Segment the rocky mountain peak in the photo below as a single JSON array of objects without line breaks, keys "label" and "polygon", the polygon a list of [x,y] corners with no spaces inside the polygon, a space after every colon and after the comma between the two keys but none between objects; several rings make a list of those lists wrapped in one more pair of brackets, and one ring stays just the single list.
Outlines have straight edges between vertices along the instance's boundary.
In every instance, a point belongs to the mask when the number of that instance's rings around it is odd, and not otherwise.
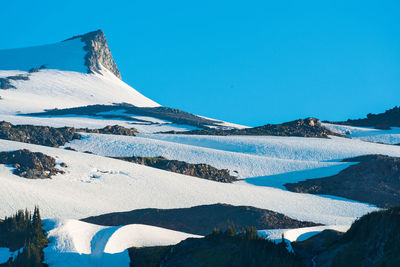
[{"label": "rocky mountain peak", "polygon": [[96,31],[91,32],[81,35],[75,36],[64,41],[67,41],[80,38],[79,39],[86,44],[84,48],[87,53],[85,57],[85,64],[88,68],[88,73],[99,72],[101,67],[100,65],[106,68],[119,78],[121,79],[121,76],[117,66],[113,58],[104,33],[101,29]]}]

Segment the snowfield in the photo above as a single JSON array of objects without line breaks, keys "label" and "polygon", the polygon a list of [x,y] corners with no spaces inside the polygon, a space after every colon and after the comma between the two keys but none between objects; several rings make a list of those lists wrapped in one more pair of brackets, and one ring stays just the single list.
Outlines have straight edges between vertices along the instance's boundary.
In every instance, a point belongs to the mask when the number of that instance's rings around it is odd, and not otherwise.
[{"label": "snowfield", "polygon": [[192,237],[199,238],[202,236],[193,235],[157,227],[137,224],[115,227],[106,227],[87,223],[76,220],[46,220],[44,228],[48,232],[49,246],[44,249],[45,257],[45,263],[55,267],[70,266],[129,266],[130,260],[127,249],[131,247],[156,246],[174,245],[185,239]]},{"label": "snowfield", "polygon": [[[332,167],[333,172],[327,172],[331,175],[335,174],[349,165],[348,163],[340,163],[341,159],[368,154],[381,154],[393,156],[400,156],[400,147],[366,142],[360,140],[336,137],[330,139],[316,138],[261,136],[210,136],[143,134],[136,137],[93,134],[83,134],[82,140],[74,140],[67,145],[79,151],[90,151],[95,154],[114,157],[121,156],[143,156],[154,157],[161,156],[171,159],[180,160],[192,163],[206,163],[220,169],[229,169],[235,175],[234,171],[238,172],[239,177],[244,178],[265,176],[325,167]],[[320,169],[322,177],[314,174],[312,178],[324,177],[325,169]],[[287,175],[289,181],[293,181]]]},{"label": "snowfield", "polygon": [[58,162],[65,162],[68,166],[65,170],[66,174],[59,174],[52,179],[36,180],[29,180],[12,174],[10,167],[0,165],[0,202],[2,206],[0,218],[13,213],[18,209],[32,208],[35,204],[39,205],[44,218],[64,218],[77,219],[106,213],[146,208],[182,208],[215,203],[225,203],[233,205],[247,205],[271,210],[282,213],[292,218],[326,224],[349,224],[356,218],[366,213],[377,209],[369,205],[306,194],[294,193],[275,188],[254,186],[244,183],[226,184],[160,170],[119,160],[83,153],[4,140],[0,140],[0,151],[7,151],[25,148],[37,152],[41,152],[56,158]]},{"label": "snowfield", "polygon": [[325,167],[304,170],[300,171],[288,172],[279,174],[263,176],[259,177],[254,177],[243,179],[247,183],[259,186],[265,186],[274,187],[278,188],[285,189],[284,184],[287,183],[294,183],[305,180],[310,179],[321,178],[330,176],[338,174],[339,172],[356,163],[346,163]]},{"label": "snowfield", "polygon": [[81,151],[89,151],[95,154],[99,155],[115,157],[120,156],[140,156],[153,157],[162,156],[171,159],[185,161],[191,163],[206,163],[220,169],[227,169],[231,170],[232,175],[239,175],[239,177],[251,177],[267,175],[299,170],[335,165],[342,163],[321,162],[310,160],[300,160],[284,159],[237,152],[233,152],[216,149],[208,148],[158,140],[144,137],[139,137],[119,136],[99,134],[82,134],[83,138],[80,140],[74,140],[64,146]]},{"label": "snowfield", "polygon": [[400,156],[400,147],[381,144],[376,144],[354,139],[331,136],[329,139],[325,138],[284,137],[280,136],[220,136],[188,135],[149,134],[148,134],[139,136],[152,139],[190,145],[227,151],[243,153],[276,158],[296,160],[315,161],[330,161],[352,157],[367,154],[382,154],[396,156]]},{"label": "snowfield", "polygon": [[51,70],[45,69],[35,73],[31,73],[28,80],[16,80],[10,82],[18,89],[12,89],[2,90],[1,95],[2,97],[0,109],[0,114],[30,113],[43,111],[44,109],[65,108],[74,107],[97,104],[129,103],[141,107],[155,107],[160,105],[149,99],[122,81],[109,71],[103,67],[101,74],[87,74],[69,71]]},{"label": "snowfield", "polygon": [[[105,119],[100,117],[80,116],[66,116],[48,117],[26,116],[19,116],[3,114],[0,114],[0,121],[6,121],[16,125],[27,124],[40,126],[63,127],[87,128],[92,129],[99,129],[109,125],[119,125],[128,128],[134,128],[143,133],[152,133],[164,131],[177,131],[194,130],[194,127],[187,125],[181,125],[170,123],[170,122],[159,124],[133,123],[130,121],[115,119]],[[156,119],[148,117],[151,119]]]},{"label": "snowfield", "polygon": [[323,123],[323,126],[333,131],[353,138],[371,142],[389,144],[400,144],[400,127],[393,127],[389,130],[383,130],[366,127],[359,127],[340,125],[331,124],[327,123]]}]

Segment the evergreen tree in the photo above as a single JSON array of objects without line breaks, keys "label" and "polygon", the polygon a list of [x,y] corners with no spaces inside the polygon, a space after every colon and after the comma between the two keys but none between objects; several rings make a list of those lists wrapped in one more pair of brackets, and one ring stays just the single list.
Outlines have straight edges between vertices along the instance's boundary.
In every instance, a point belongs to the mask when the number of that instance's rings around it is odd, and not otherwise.
[{"label": "evergreen tree", "polygon": [[47,246],[48,241],[42,228],[42,223],[39,208],[36,206],[32,217],[31,213],[27,210],[19,210],[14,216],[5,218],[4,221],[0,221],[0,247],[7,247],[14,251],[23,248],[22,253],[19,253],[15,260],[10,259],[7,263],[0,265],[1,266],[6,266],[21,267],[19,266],[43,267],[48,265],[42,263],[44,258],[43,248]]}]

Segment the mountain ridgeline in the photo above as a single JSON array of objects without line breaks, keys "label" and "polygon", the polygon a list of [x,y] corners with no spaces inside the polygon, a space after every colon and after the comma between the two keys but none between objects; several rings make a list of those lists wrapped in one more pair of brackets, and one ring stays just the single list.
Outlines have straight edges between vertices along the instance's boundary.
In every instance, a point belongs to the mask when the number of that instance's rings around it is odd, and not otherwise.
[{"label": "mountain ridgeline", "polygon": [[370,113],[366,115],[366,118],[354,119],[348,119],[347,121],[333,122],[335,124],[364,127],[373,127],[377,129],[381,129],[386,130],[392,127],[400,127],[400,107],[396,107],[389,109],[382,113],[374,114]]},{"label": "mountain ridgeline", "polygon": [[209,129],[186,131],[182,132],[170,131],[164,133],[173,134],[202,135],[218,135],[220,136],[237,135],[270,136],[288,136],[307,137],[328,138],[328,135],[337,136],[342,136],[326,128],[321,125],[320,120],[313,118],[307,118],[288,122],[280,124],[269,124],[262,126],[250,128],[238,129]]}]

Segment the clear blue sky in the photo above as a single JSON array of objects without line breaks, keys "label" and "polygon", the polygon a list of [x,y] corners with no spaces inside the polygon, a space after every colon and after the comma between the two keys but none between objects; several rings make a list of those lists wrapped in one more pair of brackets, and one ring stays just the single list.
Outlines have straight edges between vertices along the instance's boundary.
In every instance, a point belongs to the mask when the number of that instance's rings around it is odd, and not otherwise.
[{"label": "clear blue sky", "polygon": [[309,116],[332,120],[341,120],[360,117],[369,112],[379,112],[400,104],[400,1],[348,1],[235,1],[231,0],[173,1],[75,1],[25,1],[2,1],[0,20],[1,30],[0,49],[20,47],[52,43],[80,34],[101,28],[105,33],[124,80],[144,94],[163,105],[210,117],[253,126],[286,121]]}]

